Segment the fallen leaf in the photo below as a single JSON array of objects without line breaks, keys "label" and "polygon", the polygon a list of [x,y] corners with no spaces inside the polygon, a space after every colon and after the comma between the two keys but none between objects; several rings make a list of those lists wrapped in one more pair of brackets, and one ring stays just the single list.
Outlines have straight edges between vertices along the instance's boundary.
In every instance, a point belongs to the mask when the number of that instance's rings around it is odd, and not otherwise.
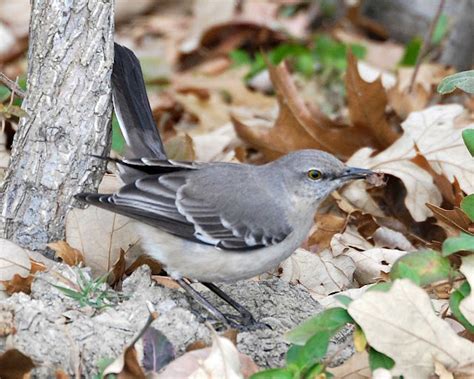
[{"label": "fallen leaf", "polygon": [[26,277],[29,275],[31,268],[31,263],[27,252],[22,248],[10,241],[5,239],[0,239],[0,281],[10,280],[17,274],[22,277]]},{"label": "fallen leaf", "polygon": [[57,369],[55,372],[55,378],[58,379],[69,379],[70,377],[65,371],[61,369]]},{"label": "fallen leaf", "polygon": [[465,233],[469,233],[469,227],[471,223],[469,219],[465,213],[461,209],[456,207],[451,210],[444,209],[429,203],[425,205],[433,212],[435,217],[439,222],[444,223],[458,230],[464,231]]},{"label": "fallen leaf", "polygon": [[470,286],[471,290],[470,294],[460,302],[459,308],[461,312],[471,325],[474,325],[474,255],[470,255],[462,257],[462,262],[460,270],[466,278]]},{"label": "fallen leaf", "polygon": [[353,127],[341,124],[331,120],[321,112],[314,109],[310,111],[303,101],[295,84],[284,62],[277,66],[269,65],[269,73],[277,96],[279,107],[279,113],[273,127],[268,128],[266,123],[254,122],[252,126],[248,125],[255,120],[243,120],[234,116],[232,120],[240,138],[264,153],[268,161],[292,151],[307,148],[324,150],[337,155],[342,158],[346,158],[363,146],[370,146],[381,147],[368,125]]},{"label": "fallen leaf", "polygon": [[355,354],[341,365],[328,370],[337,378],[358,379],[367,379],[372,378],[367,352],[363,351]]},{"label": "fallen leaf", "polygon": [[15,274],[13,278],[7,281],[2,281],[5,291],[10,295],[14,293],[21,292],[28,294],[32,293],[31,292],[31,286],[34,276],[29,274],[27,277],[23,277],[17,274]]},{"label": "fallen leaf", "polygon": [[316,217],[316,222],[315,226],[316,230],[310,236],[308,242],[308,246],[315,247],[319,252],[329,247],[330,242],[334,234],[342,232],[346,224],[346,218],[331,214],[318,214]]},{"label": "fallen leaf", "polygon": [[142,360],[143,368],[147,371],[157,372],[175,359],[174,347],[163,333],[153,327],[149,327],[145,332],[142,338],[143,342],[143,358]]},{"label": "fallen leaf", "polygon": [[146,378],[145,374],[139,364],[136,350],[134,346],[128,346],[120,356],[104,370],[103,375],[105,377],[110,374],[116,374],[118,379],[144,379]]},{"label": "fallen leaf", "polygon": [[352,280],[355,267],[353,260],[346,256],[338,256],[334,257],[328,249],[318,253],[313,253],[303,249],[297,249],[288,259],[281,263],[279,270],[281,279],[294,284],[301,284],[316,298],[324,297],[332,293],[342,291],[352,286]]},{"label": "fallen leaf", "polygon": [[136,260],[131,263],[129,267],[125,270],[125,275],[130,275],[139,267],[143,265],[147,265],[150,267],[152,275],[158,275],[160,274],[162,270],[162,266],[160,262],[153,258],[149,256],[145,255],[140,255]]},{"label": "fallen leaf", "polygon": [[347,93],[349,115],[354,128],[367,128],[377,141],[377,145],[374,147],[384,148],[390,145],[399,138],[399,134],[389,126],[385,114],[385,110],[387,103],[387,96],[380,77],[372,83],[365,82],[360,76],[357,64],[357,60],[349,49],[348,58],[348,63],[345,81]]},{"label": "fallen leaf", "polygon": [[174,136],[165,141],[164,146],[167,157],[170,159],[178,161],[194,161],[196,157],[195,155],[193,141],[191,137],[187,134],[178,135]]},{"label": "fallen leaf", "polygon": [[395,261],[406,254],[406,251],[402,251],[393,249],[377,248],[361,251],[354,249],[350,249],[344,253],[344,256],[351,257],[355,264],[355,268],[354,277],[360,285],[364,285],[373,283],[380,279],[382,273],[389,273]]},{"label": "fallen leaf", "polygon": [[11,349],[6,351],[0,355],[0,371],[2,379],[11,379],[30,378],[30,372],[35,366],[32,360],[17,349]]},{"label": "fallen leaf", "polygon": [[120,253],[119,257],[115,263],[114,263],[107,279],[108,284],[112,287],[113,287],[119,283],[125,273],[126,269],[125,251],[122,249],[120,249]]},{"label": "fallen leaf", "polygon": [[[101,275],[109,271],[114,263],[119,257],[121,248],[127,251],[130,246],[134,246],[126,253],[130,255],[137,244],[137,235],[134,226],[134,222],[129,218],[95,207],[91,206],[85,209],[81,209],[75,208],[68,213],[66,221],[66,239],[70,246],[82,251],[88,266],[92,268],[94,275]],[[121,185],[119,179],[113,175],[108,175],[104,177],[98,192],[105,193],[111,193],[116,191]]]},{"label": "fallen leaf", "polygon": [[82,253],[78,250],[72,247],[65,241],[57,241],[47,244],[48,247],[55,251],[55,257],[61,259],[63,263],[64,263],[70,266],[76,266],[84,262],[84,257]]},{"label": "fallen leaf", "polygon": [[[243,378],[241,368],[239,352],[234,345],[229,339],[218,336],[213,330],[212,337],[213,342],[207,358],[198,362],[198,368],[187,376],[190,379],[218,379],[223,378],[232,379]],[[197,351],[203,351],[205,349]]]},{"label": "fallen leaf", "polygon": [[[428,172],[411,161],[418,154],[422,154],[435,172],[444,176],[452,183],[456,178],[462,190],[467,193],[474,192],[474,168],[471,163],[471,158],[462,141],[461,133],[466,126],[457,127],[454,120],[463,113],[463,108],[458,105],[442,105],[428,108],[422,111],[412,113],[402,125],[404,133],[397,141],[384,151],[374,156],[374,150],[370,148],[363,148],[351,157],[347,164],[378,170],[397,177],[402,180],[408,193],[404,202],[414,221],[422,222],[433,213],[423,205],[429,203],[439,206],[442,200],[440,191],[435,185],[433,178]],[[363,191],[364,184],[358,184],[359,190],[347,190],[355,184],[351,184],[342,193],[351,201],[358,201],[369,196]]]},{"label": "fallen leaf", "polygon": [[[351,302],[348,307],[349,313],[362,328],[367,338],[368,343],[378,351],[390,357],[395,361],[395,365],[391,371],[392,375],[402,375],[408,379],[414,378],[419,379],[428,378],[435,370],[435,360],[439,362],[452,371],[461,366],[474,361],[474,344],[456,335],[447,322],[437,317],[433,310],[429,296],[424,290],[414,284],[408,279],[395,281],[388,292],[374,291],[367,292],[360,298]],[[400,341],[403,341],[403,349],[400,348]]]}]

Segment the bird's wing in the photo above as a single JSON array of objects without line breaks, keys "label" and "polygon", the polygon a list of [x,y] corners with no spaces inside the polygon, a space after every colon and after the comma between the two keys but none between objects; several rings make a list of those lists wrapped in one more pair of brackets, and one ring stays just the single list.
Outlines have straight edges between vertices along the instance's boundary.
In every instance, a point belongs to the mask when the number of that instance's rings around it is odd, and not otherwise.
[{"label": "bird's wing", "polygon": [[[158,175],[147,175],[125,186],[117,193],[109,195],[93,194],[78,194],[78,198],[86,202],[139,220],[185,239],[216,246],[228,250],[248,250],[272,245],[280,242],[290,234],[292,229],[286,220],[281,206],[251,180],[248,175],[241,173],[239,169],[231,165],[222,170],[222,166],[208,166],[204,169],[188,171],[181,171]],[[247,193],[240,193],[238,197],[233,195],[242,180],[248,180],[245,186]],[[231,179],[227,182],[220,174],[230,175]]]}]

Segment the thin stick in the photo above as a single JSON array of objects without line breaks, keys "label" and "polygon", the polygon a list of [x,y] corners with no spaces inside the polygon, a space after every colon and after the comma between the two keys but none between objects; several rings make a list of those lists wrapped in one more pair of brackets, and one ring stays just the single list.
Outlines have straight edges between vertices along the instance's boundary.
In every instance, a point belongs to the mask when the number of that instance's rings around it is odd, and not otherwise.
[{"label": "thin stick", "polygon": [[420,67],[422,60],[429,49],[431,45],[431,42],[434,31],[442,12],[445,2],[445,0],[440,0],[437,11],[430,25],[429,31],[424,40],[422,46],[421,50],[417,58],[415,68],[412,75],[408,92],[411,93],[414,86],[414,83]]},{"label": "thin stick", "polygon": [[4,83],[7,87],[19,97],[23,99],[26,95],[25,91],[22,90],[18,85],[18,84],[10,79],[4,74],[0,72],[0,82]]},{"label": "thin stick", "polygon": [[144,334],[153,321],[158,317],[158,313],[155,310],[152,303],[149,301],[147,301],[146,304],[149,312],[149,316],[146,322],[146,323],[142,329],[129,345],[130,346],[134,346],[135,344]]}]

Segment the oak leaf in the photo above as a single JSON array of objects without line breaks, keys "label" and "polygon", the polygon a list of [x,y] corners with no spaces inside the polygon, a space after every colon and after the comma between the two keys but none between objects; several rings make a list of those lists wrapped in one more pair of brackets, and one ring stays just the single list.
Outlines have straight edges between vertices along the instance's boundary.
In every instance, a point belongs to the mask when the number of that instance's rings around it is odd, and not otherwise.
[{"label": "oak leaf", "polygon": [[72,247],[65,241],[57,241],[47,244],[48,247],[55,251],[55,257],[60,259],[66,264],[70,266],[76,266],[84,262],[84,257],[81,251]]}]

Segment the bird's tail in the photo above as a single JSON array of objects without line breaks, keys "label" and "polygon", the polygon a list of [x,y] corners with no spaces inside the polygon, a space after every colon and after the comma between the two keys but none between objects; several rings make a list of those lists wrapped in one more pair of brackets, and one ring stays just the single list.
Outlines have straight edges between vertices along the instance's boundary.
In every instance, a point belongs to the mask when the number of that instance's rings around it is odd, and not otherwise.
[{"label": "bird's tail", "polygon": [[139,60],[132,51],[125,47],[115,43],[115,53],[112,77],[112,87],[114,110],[127,145],[126,156],[132,158],[145,158],[166,159],[164,147],[154,120],[148,99]]}]

